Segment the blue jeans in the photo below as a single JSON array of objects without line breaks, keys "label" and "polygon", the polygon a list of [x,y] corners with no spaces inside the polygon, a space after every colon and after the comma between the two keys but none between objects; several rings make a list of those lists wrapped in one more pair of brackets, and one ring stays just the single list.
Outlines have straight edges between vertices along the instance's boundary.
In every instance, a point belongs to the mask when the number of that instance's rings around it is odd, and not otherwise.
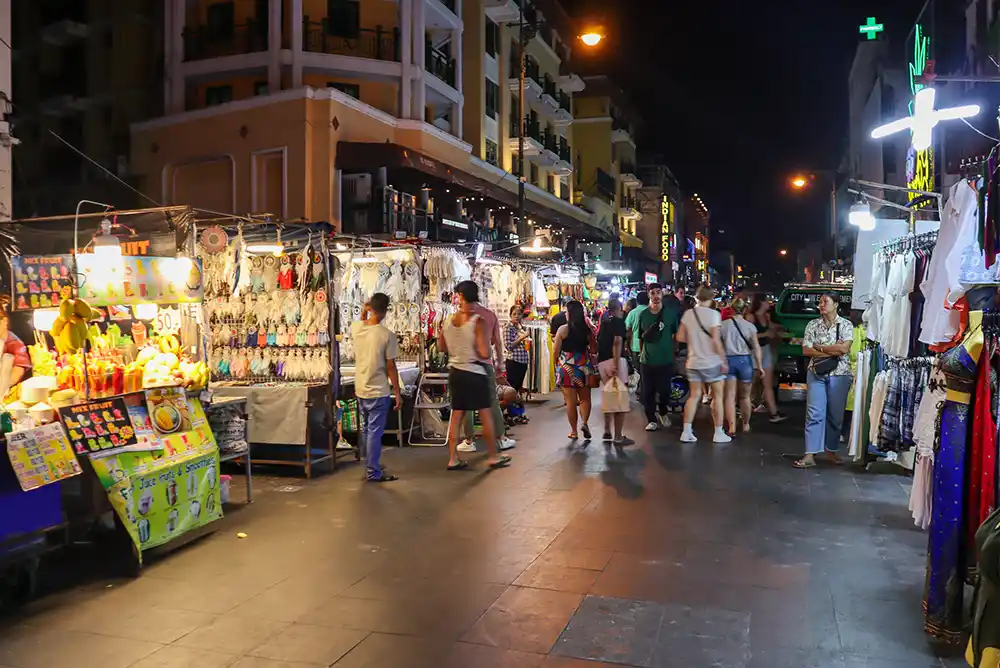
[{"label": "blue jeans", "polygon": [[853,378],[849,375],[833,376],[818,376],[810,370],[807,377],[807,410],[805,430],[805,450],[807,454],[818,454],[824,451],[835,452],[839,450],[839,442],[848,395]]},{"label": "blue jeans", "polygon": [[379,480],[383,473],[380,463],[380,458],[382,450],[382,439],[392,402],[391,397],[381,397],[374,399],[358,398],[360,421],[358,440],[360,452],[365,461],[366,471],[366,477],[371,480]]}]

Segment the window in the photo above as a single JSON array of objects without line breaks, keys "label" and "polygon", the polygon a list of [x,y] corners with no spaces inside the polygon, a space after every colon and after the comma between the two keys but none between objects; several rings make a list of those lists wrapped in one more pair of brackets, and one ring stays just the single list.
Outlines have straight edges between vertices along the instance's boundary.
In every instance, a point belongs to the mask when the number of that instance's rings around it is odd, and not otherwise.
[{"label": "window", "polygon": [[500,31],[499,26],[488,18],[485,18],[485,50],[487,54],[495,58],[499,51]]},{"label": "window", "polygon": [[360,13],[358,0],[328,0],[328,10],[326,24],[327,33],[334,36],[349,38],[357,38],[360,32]]},{"label": "window", "polygon": [[234,2],[220,2],[209,5],[207,9],[207,31],[210,37],[215,38],[230,38],[234,35],[235,21],[235,7]]},{"label": "window", "polygon": [[254,96],[267,95],[269,92],[268,81],[257,81],[254,85]]},{"label": "window", "polygon": [[337,82],[328,82],[327,87],[336,89],[356,99],[360,99],[360,87],[358,84],[354,84]]},{"label": "window", "polygon": [[554,194],[555,192],[555,177],[551,174],[547,174],[547,188],[548,192]]},{"label": "window", "polygon": [[539,170],[536,164],[532,163],[530,166],[530,182],[537,186],[539,185]]},{"label": "window", "polygon": [[496,166],[499,166],[498,144],[494,141],[487,138],[485,141],[485,158],[487,162]]},{"label": "window", "polygon": [[485,91],[485,112],[487,117],[496,120],[499,108],[499,100],[500,96],[498,84],[486,78]]},{"label": "window", "polygon": [[223,85],[221,86],[211,86],[206,89],[205,96],[205,102],[206,106],[213,106],[226,103],[231,102],[233,98],[232,93],[232,87],[229,85]]}]

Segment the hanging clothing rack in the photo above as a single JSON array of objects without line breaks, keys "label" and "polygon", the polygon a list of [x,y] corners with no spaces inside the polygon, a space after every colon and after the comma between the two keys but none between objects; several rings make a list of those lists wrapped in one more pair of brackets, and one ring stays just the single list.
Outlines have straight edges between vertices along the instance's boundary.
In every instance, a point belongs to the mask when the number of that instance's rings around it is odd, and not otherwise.
[{"label": "hanging clothing rack", "polygon": [[919,234],[910,234],[874,244],[876,252],[902,252],[908,250],[916,250],[933,248],[937,241],[938,233],[936,230]]}]

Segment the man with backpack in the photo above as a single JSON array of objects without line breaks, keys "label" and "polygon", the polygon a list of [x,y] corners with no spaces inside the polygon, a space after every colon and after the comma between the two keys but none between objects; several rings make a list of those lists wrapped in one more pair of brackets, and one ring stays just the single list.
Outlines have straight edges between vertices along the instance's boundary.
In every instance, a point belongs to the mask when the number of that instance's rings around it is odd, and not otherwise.
[{"label": "man with backpack", "polygon": [[671,425],[667,410],[674,368],[675,339],[680,314],[676,308],[664,303],[662,287],[658,284],[648,284],[647,289],[650,306],[637,317],[636,330],[639,334],[640,354],[641,397],[647,420],[646,431],[656,431],[662,426],[667,427]]}]

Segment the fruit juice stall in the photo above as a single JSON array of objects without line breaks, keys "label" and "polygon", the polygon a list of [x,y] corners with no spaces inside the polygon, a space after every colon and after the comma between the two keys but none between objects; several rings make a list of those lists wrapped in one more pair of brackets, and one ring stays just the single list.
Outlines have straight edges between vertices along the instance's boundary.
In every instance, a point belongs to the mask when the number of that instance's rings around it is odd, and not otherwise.
[{"label": "fruit juice stall", "polygon": [[[185,242],[191,211],[183,206],[166,209],[103,213],[73,221],[73,233],[68,235],[67,218],[20,220],[9,226],[13,237],[39,254],[18,253],[6,256],[11,269],[9,335],[27,342],[28,376],[5,393],[0,421],[13,474],[23,495],[77,475],[73,485],[62,485],[60,517],[88,517],[90,529],[101,524],[94,520],[113,508],[116,526],[127,532],[139,565],[144,552],[220,518],[226,491],[222,489],[219,448],[200,396],[209,381],[199,320],[203,295],[202,264],[188,253]],[[9,520],[0,494],[0,538]]]}]

